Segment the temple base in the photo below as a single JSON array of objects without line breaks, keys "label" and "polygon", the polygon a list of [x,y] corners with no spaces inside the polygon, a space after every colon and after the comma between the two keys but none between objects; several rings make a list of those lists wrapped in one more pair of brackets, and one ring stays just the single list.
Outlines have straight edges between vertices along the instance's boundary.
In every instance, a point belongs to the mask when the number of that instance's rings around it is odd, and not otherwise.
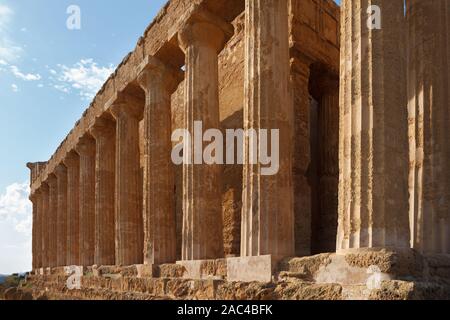
[{"label": "temple base", "polygon": [[68,277],[63,268],[53,268],[50,273],[42,275],[38,272],[27,276],[26,280],[22,285],[21,290],[31,292],[34,298],[59,299],[206,299],[219,300],[236,299],[253,300],[257,299],[310,300],[341,300],[368,299],[372,300],[413,299],[450,299],[450,255],[423,255],[413,250],[361,249],[340,253],[329,253],[299,258],[274,259],[270,256],[252,257],[243,257],[198,261],[181,261],[175,264],[157,265],[137,265],[125,267],[113,266],[91,267],[83,268],[83,274],[80,279],[80,289],[72,290],[68,289],[66,284]]}]

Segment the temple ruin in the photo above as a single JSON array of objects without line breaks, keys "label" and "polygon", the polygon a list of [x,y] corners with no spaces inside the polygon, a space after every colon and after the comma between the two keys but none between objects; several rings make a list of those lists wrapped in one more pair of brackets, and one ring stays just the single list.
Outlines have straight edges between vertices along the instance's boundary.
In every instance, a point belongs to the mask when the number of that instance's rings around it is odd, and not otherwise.
[{"label": "temple ruin", "polygon": [[[31,163],[31,200],[33,204],[33,271],[28,280],[38,289],[51,288],[56,294],[86,298],[125,298],[135,294],[174,298],[234,299],[238,298],[311,299],[450,297],[450,145],[448,141],[450,75],[450,7],[445,0],[422,1],[404,0],[343,0],[340,8],[331,0],[170,0],[146,30],[136,46],[111,75],[67,137],[47,162]],[[276,176],[261,176],[259,165],[174,165],[170,157],[173,145],[171,134],[177,128],[193,129],[194,121],[202,121],[205,128],[230,129],[280,129],[280,170]],[[64,290],[68,266],[82,267],[82,286],[90,292]],[[371,29],[366,25],[372,13],[366,10],[371,4],[381,7],[382,29]],[[368,291],[366,284],[374,268],[386,281]],[[249,155],[250,142],[247,138],[243,145],[244,158]]]}]

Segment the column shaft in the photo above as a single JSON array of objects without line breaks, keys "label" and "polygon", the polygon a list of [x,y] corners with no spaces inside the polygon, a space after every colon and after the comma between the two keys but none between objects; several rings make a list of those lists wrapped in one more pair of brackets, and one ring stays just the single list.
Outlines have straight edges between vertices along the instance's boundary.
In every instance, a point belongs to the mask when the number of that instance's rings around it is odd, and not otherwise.
[{"label": "column shaft", "polygon": [[95,244],[95,140],[88,136],[84,136],[79,142],[76,148],[80,158],[79,198],[79,221],[80,265],[85,266],[91,266],[94,264]]},{"label": "column shaft", "polygon": [[[250,138],[246,137],[244,145],[243,197],[241,240],[241,256],[271,255],[278,257],[293,256],[295,252],[292,163],[292,143],[294,134],[293,121],[293,102],[289,87],[290,76],[289,61],[288,1],[264,0],[256,1],[246,0],[246,29],[245,33],[246,49],[244,125],[245,130],[255,129],[259,133],[261,129],[269,130],[270,137],[273,133],[272,129],[279,130],[279,171],[273,175],[262,175],[262,164],[252,164],[251,158],[255,151]],[[273,152],[275,146],[269,143]]]},{"label": "column shaft", "polygon": [[116,264],[121,265],[143,264],[143,227],[142,204],[142,196],[143,188],[140,167],[139,132],[139,122],[142,116],[142,106],[135,98],[120,98],[112,107],[112,111],[116,121],[116,204],[115,210],[116,228]]},{"label": "column shaft", "polygon": [[49,267],[49,209],[49,186],[44,182],[41,186],[41,194],[42,200],[41,198],[42,216],[42,240],[41,238],[42,243],[41,247],[42,257],[42,267],[45,268]]},{"label": "column shaft", "polygon": [[368,28],[369,15],[367,11],[370,2],[364,0],[345,0],[342,4],[341,92],[340,131],[340,153],[339,224],[337,242],[337,249],[390,247],[399,248],[409,247],[408,199],[407,180],[408,157],[405,61],[404,4],[403,0],[378,0],[371,3],[380,7],[382,20],[381,29]]},{"label": "column shaft", "polygon": [[295,135],[294,139],[293,172],[294,200],[295,230],[295,255],[299,257],[303,256],[307,256],[311,254],[312,222],[312,193],[310,184],[308,180],[308,171],[311,161],[310,134],[310,107],[311,103],[309,91],[310,67],[310,63],[304,59],[293,58],[291,62],[292,76],[292,83],[296,87],[293,95],[294,107],[294,129]]},{"label": "column shaft", "polygon": [[35,270],[39,268],[38,247],[38,231],[37,233],[38,225],[37,227],[38,221],[38,206],[36,194],[35,194],[31,196],[30,195],[30,200],[32,203],[32,269]]},{"label": "column shaft", "polygon": [[[220,258],[224,255],[223,248],[221,190],[221,182],[222,168],[220,164],[203,164],[203,155],[204,145],[194,147],[194,139],[191,139],[190,150],[184,150],[186,160],[183,166],[183,221],[182,260],[196,260]],[[213,21],[207,22],[201,22],[191,21],[179,34],[180,43],[186,57],[185,102],[184,112],[185,128],[193,135],[203,133],[194,133],[195,122],[201,122],[204,131],[211,129],[220,129],[218,78],[218,55],[225,42],[225,34]],[[189,152],[192,156],[190,164],[187,160]]]},{"label": "column shaft", "polygon": [[67,246],[66,259],[67,265],[80,265],[79,227],[80,229],[79,220],[79,208],[80,204],[79,197],[80,187],[79,183],[80,179],[80,158],[78,154],[72,151],[68,155],[64,161],[67,168],[67,183],[68,187],[67,198]]},{"label": "column shaft", "polygon": [[42,217],[43,213],[42,208],[42,194],[40,190],[37,190],[34,195],[35,200],[36,204],[36,214],[32,216],[34,217],[32,218],[36,218],[36,224],[35,231],[36,235],[35,239],[36,253],[36,269],[41,268],[43,267],[42,260],[42,254],[43,256],[42,249],[42,227],[43,221]]},{"label": "column shaft", "polygon": [[58,202],[58,196],[57,179],[55,175],[51,174],[48,179],[49,191],[48,221],[48,254],[48,267],[57,267],[57,240]]},{"label": "column shaft", "polygon": [[338,202],[339,166],[338,158],[339,150],[339,89],[338,80],[322,88],[323,90],[319,110],[319,173],[320,207],[320,211],[316,241],[316,252],[331,252],[335,251],[336,236],[337,228]]},{"label": "column shaft", "polygon": [[450,224],[449,217],[450,179],[448,167],[450,160],[450,147],[448,143],[449,109],[449,94],[450,16],[448,2],[444,0],[428,1],[409,0],[407,10],[409,47],[408,48],[408,82],[410,145],[410,213],[412,237],[412,246],[420,251],[430,253],[450,253]]},{"label": "column shaft", "polygon": [[57,202],[57,266],[63,267],[67,265],[67,217],[68,207],[67,198],[68,186],[67,169],[64,165],[60,165],[56,168],[57,186],[58,197]]},{"label": "column shaft", "polygon": [[115,150],[116,146],[115,125],[114,121],[104,118],[98,118],[91,133],[95,138],[96,144],[95,203],[95,264],[99,266],[104,265],[115,265],[115,168]]},{"label": "column shaft", "polygon": [[155,264],[172,263],[176,261],[176,228],[174,182],[174,169],[171,157],[172,144],[171,139],[171,93],[175,90],[177,82],[174,75],[179,74],[155,58],[149,57],[148,63],[142,71],[139,78],[140,85],[146,93],[146,101],[144,111],[144,190],[143,198],[144,202],[143,212],[144,216],[144,264]]}]

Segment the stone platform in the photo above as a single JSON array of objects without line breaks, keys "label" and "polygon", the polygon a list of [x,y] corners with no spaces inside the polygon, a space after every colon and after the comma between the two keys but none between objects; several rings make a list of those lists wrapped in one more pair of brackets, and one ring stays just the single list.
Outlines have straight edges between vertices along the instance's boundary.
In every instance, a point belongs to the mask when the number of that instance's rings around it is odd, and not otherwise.
[{"label": "stone platform", "polygon": [[[285,259],[277,263],[269,281],[233,281],[235,262],[242,263],[237,258],[205,261],[188,264],[171,264],[156,266],[146,266],[138,265],[127,267],[106,266],[84,268],[80,283],[80,289],[68,290],[67,285],[68,276],[63,268],[48,269],[42,274],[30,274],[21,286],[20,291],[30,293],[35,299],[39,299],[150,300],[161,299],[246,300],[378,300],[437,299],[450,299],[450,255],[431,255],[423,256],[412,250],[402,252],[380,251],[365,251],[336,254],[322,254],[309,257]],[[258,263],[272,263],[265,256]],[[256,270],[264,270],[268,265],[259,266]],[[243,270],[242,275],[246,277],[250,274]]]}]

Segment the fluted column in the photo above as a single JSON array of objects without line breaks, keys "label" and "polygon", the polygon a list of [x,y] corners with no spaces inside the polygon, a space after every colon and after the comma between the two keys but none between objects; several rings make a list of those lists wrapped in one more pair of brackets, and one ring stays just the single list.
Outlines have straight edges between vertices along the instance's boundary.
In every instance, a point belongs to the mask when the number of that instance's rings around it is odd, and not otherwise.
[{"label": "fluted column", "polygon": [[[207,165],[203,163],[203,154],[201,150],[197,156],[194,151],[194,139],[191,138],[190,151],[185,150],[185,162],[183,166],[183,217],[182,260],[192,260],[213,259],[223,257],[222,213],[221,200],[221,183],[222,167],[218,164]],[[193,18],[183,29],[179,35],[180,46],[185,53],[186,61],[185,94],[185,102],[184,111],[185,127],[193,136],[195,122],[201,122],[204,131],[211,129],[220,129],[218,86],[218,55],[225,43],[228,30],[219,26],[226,25],[218,18],[209,16],[209,19],[199,19]],[[190,152],[192,156],[191,163],[187,160]],[[204,144],[196,147],[203,150]]]},{"label": "fluted column", "polygon": [[67,168],[62,164],[56,167],[55,174],[57,178],[57,191],[58,195],[57,200],[57,224],[56,228],[57,232],[57,266],[67,266],[67,212],[68,208],[67,197],[68,188],[67,183]]},{"label": "fluted column", "polygon": [[66,259],[67,265],[80,265],[79,227],[80,229],[79,220],[79,210],[80,204],[79,197],[80,187],[79,183],[80,179],[80,156],[75,152],[73,151],[68,154],[64,160],[64,163],[67,168],[67,184],[68,188],[67,197],[67,246]]},{"label": "fluted column", "polygon": [[43,262],[42,243],[43,229],[42,225],[44,221],[43,220],[43,215],[44,213],[42,209],[42,194],[41,190],[37,190],[35,193],[37,207],[37,211],[36,232],[36,243],[37,261],[37,265],[38,269],[43,267]]},{"label": "fluted column", "polygon": [[47,183],[42,183],[41,188],[40,186],[42,200],[41,198],[42,216],[42,248],[41,246],[42,254],[42,267],[47,268],[50,266],[49,261],[49,242],[50,226],[49,221],[50,217],[49,210],[49,187]]},{"label": "fluted column", "polygon": [[339,166],[338,156],[339,152],[339,81],[337,75],[335,79],[329,74],[321,83],[320,87],[322,96],[321,97],[318,115],[319,137],[319,181],[320,203],[320,215],[318,218],[318,227],[315,247],[317,252],[331,252],[335,251],[336,236],[337,228],[338,202]]},{"label": "fluted column", "polygon": [[271,255],[276,258],[280,257],[293,256],[295,252],[293,183],[292,174],[292,143],[294,135],[293,120],[293,103],[290,88],[289,42],[288,21],[288,2],[275,0],[247,0],[245,9],[246,19],[245,39],[246,47],[244,120],[245,130],[255,129],[258,133],[262,129],[270,130],[279,129],[279,170],[275,175],[261,175],[262,164],[252,164],[251,155],[259,151],[254,149],[249,137],[245,138],[244,147],[243,196],[241,239],[241,256],[250,256]]},{"label": "fluted column", "polygon": [[408,85],[410,140],[410,210],[412,237],[412,246],[422,252],[429,253],[450,253],[450,176],[449,171],[450,157],[449,133],[450,84],[449,78],[450,70],[450,11],[449,2],[445,0],[423,1],[407,0],[408,38],[409,42],[408,53]]},{"label": "fluted column", "polygon": [[292,79],[295,89],[293,94],[294,108],[294,131],[295,133],[293,145],[294,149],[293,162],[294,207],[295,223],[295,257],[307,256],[311,254],[312,240],[312,193],[310,183],[308,180],[308,171],[311,162],[310,133],[310,114],[311,102],[309,90],[309,83],[311,71],[310,66],[311,62],[308,59],[295,57],[291,61]]},{"label": "fluted column", "polygon": [[116,145],[115,124],[112,119],[102,118],[98,118],[91,132],[96,141],[96,159],[95,182],[95,259],[94,263],[99,266],[104,265],[115,265],[115,168],[115,151]]},{"label": "fluted column", "polygon": [[174,181],[174,165],[171,159],[172,144],[171,139],[172,130],[171,125],[171,96],[179,81],[180,72],[172,69],[154,57],[147,57],[144,67],[139,76],[139,82],[146,95],[146,101],[144,111],[144,192],[143,196],[144,238],[144,264],[157,264],[172,263],[176,261],[176,231]]},{"label": "fluted column", "polygon": [[89,136],[85,136],[79,140],[76,150],[80,157],[80,168],[79,191],[79,221],[80,265],[85,266],[90,266],[94,264],[95,242],[95,150],[95,140]]},{"label": "fluted column", "polygon": [[38,196],[37,194],[34,194],[30,195],[29,199],[32,203],[32,270],[36,270],[41,267],[40,266],[39,257],[39,251],[38,242],[39,237],[38,230],[38,225],[39,221],[38,214],[39,216],[38,207]]},{"label": "fluted column", "polygon": [[48,251],[48,266],[53,268],[57,266],[57,234],[58,196],[57,180],[56,175],[52,174],[48,177],[47,181],[49,188],[49,195],[48,224],[49,228],[48,232],[49,236],[48,244],[49,242]]},{"label": "fluted column", "polygon": [[382,29],[372,29],[368,27],[367,1],[344,0],[342,4],[341,79],[340,148],[339,223],[337,241],[337,250],[382,247],[409,248],[408,195],[407,171],[408,167],[407,114],[405,66],[405,37],[404,0],[378,0],[370,2],[381,7]]},{"label": "fluted column", "polygon": [[116,264],[121,265],[143,264],[143,233],[142,198],[143,186],[141,182],[139,142],[139,122],[142,117],[142,104],[131,96],[121,95],[112,105],[111,110],[116,120],[116,175],[115,179],[116,199],[115,215],[116,223]]}]

